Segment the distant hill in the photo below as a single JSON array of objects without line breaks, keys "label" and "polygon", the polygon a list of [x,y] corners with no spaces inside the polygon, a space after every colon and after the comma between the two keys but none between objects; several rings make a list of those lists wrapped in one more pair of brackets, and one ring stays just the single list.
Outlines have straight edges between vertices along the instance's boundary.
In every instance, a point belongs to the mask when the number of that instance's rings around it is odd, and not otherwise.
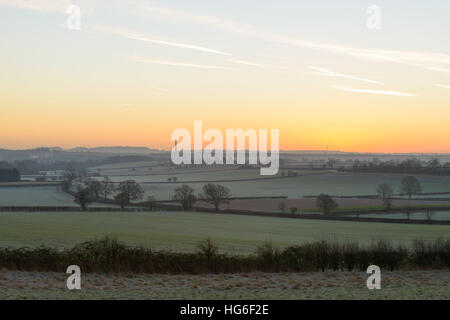
[{"label": "distant hill", "polygon": [[66,151],[71,152],[92,152],[113,153],[134,153],[132,154],[141,153],[146,153],[159,151],[156,149],[152,149],[145,147],[122,146],[117,146],[105,147],[101,146],[99,147],[88,148],[84,147],[79,147],[71,149],[66,150]]}]

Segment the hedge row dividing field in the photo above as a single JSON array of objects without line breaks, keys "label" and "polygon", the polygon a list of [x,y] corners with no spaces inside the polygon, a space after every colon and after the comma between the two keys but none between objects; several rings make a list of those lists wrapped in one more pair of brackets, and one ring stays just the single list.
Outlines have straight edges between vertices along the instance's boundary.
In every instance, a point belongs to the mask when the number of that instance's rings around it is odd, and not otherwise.
[{"label": "hedge row dividing field", "polygon": [[9,270],[51,272],[62,272],[70,265],[78,265],[84,272],[125,273],[190,274],[213,273],[236,273],[260,271],[265,272],[304,272],[333,270],[364,271],[369,266],[374,264],[385,270],[412,269],[441,269],[450,267],[450,240],[439,239],[431,242],[416,240],[410,249],[399,245],[395,246],[389,242],[380,240],[365,247],[353,242],[342,244],[324,241],[306,243],[281,250],[274,249],[270,242],[258,247],[257,253],[248,256],[223,254],[218,253],[217,247],[210,238],[198,244],[198,251],[193,253],[178,253],[163,251],[155,251],[141,247],[129,247],[112,238],[107,237],[100,240],[81,243],[70,249],[60,250],[47,247],[10,249],[0,248],[0,267]]}]

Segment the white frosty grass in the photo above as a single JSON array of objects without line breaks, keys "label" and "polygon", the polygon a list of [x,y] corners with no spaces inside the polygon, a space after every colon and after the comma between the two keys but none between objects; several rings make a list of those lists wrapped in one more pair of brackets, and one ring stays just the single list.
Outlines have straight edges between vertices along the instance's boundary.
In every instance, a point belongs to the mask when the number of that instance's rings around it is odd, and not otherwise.
[{"label": "white frosty grass", "polygon": [[383,271],[382,290],[367,290],[366,285],[367,274],[363,272],[335,272],[331,271],[310,273],[258,273],[236,274],[182,275],[131,275],[83,274],[81,291],[70,291],[65,288],[66,275],[61,273],[15,272],[3,270],[0,274],[0,299],[450,299],[450,274],[449,270],[437,271],[432,270],[398,271]]}]

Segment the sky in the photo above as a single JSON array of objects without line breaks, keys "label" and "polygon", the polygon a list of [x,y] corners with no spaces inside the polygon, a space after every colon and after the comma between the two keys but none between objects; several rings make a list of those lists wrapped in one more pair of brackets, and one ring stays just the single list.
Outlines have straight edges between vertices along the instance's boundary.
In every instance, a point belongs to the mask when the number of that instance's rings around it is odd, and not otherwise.
[{"label": "sky", "polygon": [[[279,129],[281,150],[334,150],[364,152],[450,152],[450,18],[450,0],[409,1],[359,0],[328,1],[200,0],[181,1],[109,0],[80,1],[52,0],[0,0],[0,108],[2,119],[0,130],[0,148],[22,149],[42,146],[87,147],[124,145],[168,149],[172,147],[171,134],[178,127],[193,131],[194,120],[203,120],[203,128],[232,129]],[[74,27],[73,11],[67,11],[72,4],[80,8],[80,31]]]}]

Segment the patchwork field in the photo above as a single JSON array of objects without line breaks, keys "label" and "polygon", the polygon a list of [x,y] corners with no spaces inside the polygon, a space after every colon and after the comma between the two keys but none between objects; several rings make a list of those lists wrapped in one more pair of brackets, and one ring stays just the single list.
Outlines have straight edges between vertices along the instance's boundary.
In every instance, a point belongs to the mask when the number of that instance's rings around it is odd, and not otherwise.
[{"label": "patchwork field", "polygon": [[382,271],[381,290],[368,290],[366,286],[367,274],[362,272],[334,272],[296,273],[259,273],[237,274],[183,275],[128,275],[120,276],[100,274],[82,274],[82,290],[69,291],[66,287],[67,274],[59,273],[15,272],[3,270],[0,273],[0,299],[264,299],[422,299],[450,299],[450,271]]},{"label": "patchwork field", "polygon": [[[289,213],[289,208],[295,207],[300,211],[304,210],[308,212],[312,210],[317,211],[316,202],[316,197],[312,198],[308,197],[309,198],[293,199],[244,199],[232,200],[227,204],[223,204],[224,208],[266,211],[276,212],[280,213],[279,204],[283,202],[286,206],[285,213]],[[336,198],[335,200],[339,206],[339,210],[353,210],[354,208],[369,209],[383,209],[382,202],[378,199],[341,198]],[[450,201],[426,201],[401,199],[403,200],[393,200],[393,206],[403,207],[404,206],[425,206],[436,207],[438,211],[439,206],[450,206]],[[436,214],[433,218],[444,215],[446,216],[450,214],[450,210],[441,214]]]},{"label": "patchwork field", "polygon": [[[404,213],[382,213],[380,214],[364,214],[365,219],[366,218],[377,218],[398,219],[406,219],[408,218],[406,214]],[[436,211],[432,216],[433,221],[434,220],[440,220],[445,221],[450,220],[450,211]],[[415,212],[410,214],[409,219],[414,220],[426,220],[427,218],[426,213],[424,212]],[[356,216],[354,215],[347,215],[350,216]]]},{"label": "patchwork field", "polygon": [[[0,187],[0,206],[77,206],[72,196],[62,191],[60,186],[35,186],[31,187],[27,186],[22,187]],[[107,206],[111,206],[99,203],[92,203],[90,207],[103,207]]]},{"label": "patchwork field", "polygon": [[[177,182],[204,181],[219,181],[242,180],[267,180],[283,176],[281,172],[273,176],[262,176],[259,169],[217,169],[219,170],[209,169],[211,170],[186,171],[188,172],[178,171],[167,173],[151,173],[122,176],[118,175],[111,175],[110,178],[114,181],[119,182],[125,179],[131,179],[143,183],[164,183],[168,182],[168,179],[177,178]],[[307,175],[313,175],[326,173],[331,171],[321,171],[299,170],[295,170],[296,174],[300,176]]]},{"label": "patchwork field", "polygon": [[[332,195],[350,196],[355,195],[374,195],[377,184],[389,182],[397,193],[403,175],[389,174],[346,173],[327,170],[295,170],[297,176],[288,177],[288,170],[279,171],[278,177],[267,177],[259,175],[259,169],[213,168],[183,169],[158,165],[152,162],[139,163],[119,164],[101,167],[100,174],[107,175],[116,182],[132,179],[142,184],[147,196],[152,195],[158,200],[169,200],[174,193],[175,188],[186,181],[196,192],[200,192],[204,184],[208,182],[219,182],[230,189],[234,197],[269,196],[286,196],[293,199],[297,199],[305,196],[326,193]],[[14,188],[4,187],[0,188],[0,205],[73,205],[72,199],[60,191],[60,187],[51,186],[47,187],[26,187]],[[450,178],[442,176],[418,176],[423,192],[450,192]],[[434,198],[450,198],[450,195],[427,195],[419,197]],[[177,177],[177,183],[169,183],[167,179]],[[91,172],[96,172],[97,168],[91,168]],[[286,177],[281,177],[283,172]]]},{"label": "patchwork field", "polygon": [[73,201],[73,197],[61,191],[61,188],[57,186],[41,186],[37,187],[0,187],[0,206],[71,206],[76,205]]},{"label": "patchwork field", "polygon": [[[391,184],[395,191],[398,192],[401,179],[405,176],[401,175],[348,173],[337,172],[333,173],[322,173],[316,172],[316,174],[306,175],[301,175],[294,177],[264,180],[221,182],[221,184],[229,188],[234,196],[244,197],[257,196],[287,196],[290,198],[298,198],[309,195],[316,195],[322,193],[333,195],[351,196],[352,195],[374,195],[377,185],[383,183],[387,183]],[[439,192],[450,191],[450,180],[448,177],[436,176],[418,176],[423,192]],[[148,195],[152,195],[161,200],[165,200],[173,194],[176,187],[180,185],[179,183],[171,183],[149,184],[142,184]],[[189,183],[190,186],[199,192],[205,183]],[[224,174],[223,179],[227,179],[229,173]],[[142,177],[142,182],[149,181]],[[120,180],[127,180],[122,176]]]},{"label": "patchwork field", "polygon": [[256,248],[268,239],[277,247],[285,247],[303,242],[323,239],[341,241],[355,240],[362,244],[367,244],[374,240],[382,238],[398,243],[410,244],[413,239],[420,238],[425,239],[450,238],[450,226],[442,225],[420,225],[350,222],[244,216],[221,214],[186,212],[120,213],[4,213],[0,214],[0,247],[17,247],[26,246],[35,247],[42,244],[59,247],[71,247],[81,242],[100,238],[106,235],[114,235],[120,240],[130,245],[141,245],[155,249],[167,249],[179,252],[190,252],[196,250],[197,244],[208,236],[213,238],[224,252],[248,254],[256,252]]}]

